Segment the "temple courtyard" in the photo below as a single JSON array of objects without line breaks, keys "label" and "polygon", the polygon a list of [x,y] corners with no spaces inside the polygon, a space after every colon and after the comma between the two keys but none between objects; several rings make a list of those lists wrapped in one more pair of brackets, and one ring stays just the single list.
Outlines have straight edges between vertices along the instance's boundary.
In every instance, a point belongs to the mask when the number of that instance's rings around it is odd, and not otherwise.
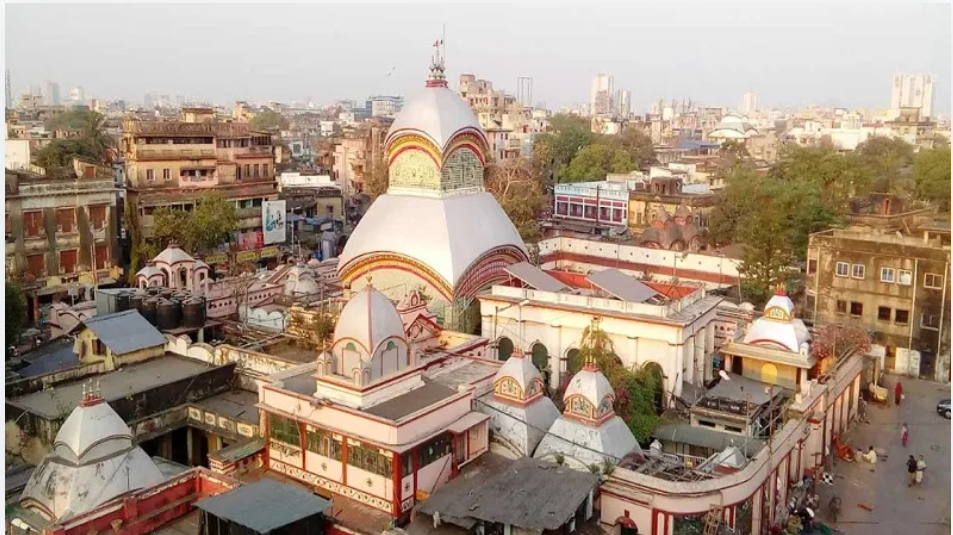
[{"label": "temple courtyard", "polygon": [[[834,493],[842,498],[842,507],[835,526],[846,533],[863,533],[867,535],[937,535],[950,533],[951,517],[950,489],[951,485],[951,423],[934,410],[938,401],[952,397],[950,385],[903,378],[902,383],[905,397],[900,407],[894,406],[892,396],[889,407],[869,403],[867,409],[867,423],[856,422],[846,438],[848,445],[865,450],[870,446],[887,451],[887,460],[876,464],[835,462],[833,469],[836,476],[834,487],[819,484],[820,505],[818,515],[822,521],[831,523],[828,505]],[[909,488],[905,462],[910,454],[925,456],[927,467],[922,485]],[[899,428],[905,422],[909,425],[910,439],[907,448],[902,447]],[[897,377],[888,375],[886,383],[892,393]]]}]

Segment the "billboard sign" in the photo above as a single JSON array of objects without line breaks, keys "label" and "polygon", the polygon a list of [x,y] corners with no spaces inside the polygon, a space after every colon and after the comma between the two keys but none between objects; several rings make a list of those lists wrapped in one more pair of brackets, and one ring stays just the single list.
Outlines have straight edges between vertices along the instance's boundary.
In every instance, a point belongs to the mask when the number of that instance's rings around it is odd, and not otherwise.
[{"label": "billboard sign", "polygon": [[262,204],[262,220],[264,240],[264,244],[283,243],[286,241],[286,200],[279,200],[277,201],[264,201]]}]

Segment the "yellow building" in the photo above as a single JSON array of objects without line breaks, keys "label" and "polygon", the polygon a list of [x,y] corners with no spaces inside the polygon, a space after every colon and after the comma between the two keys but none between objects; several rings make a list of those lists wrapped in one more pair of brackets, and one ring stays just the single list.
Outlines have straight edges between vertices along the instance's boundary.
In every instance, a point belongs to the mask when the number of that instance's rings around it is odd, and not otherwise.
[{"label": "yellow building", "polygon": [[144,236],[152,236],[152,213],[158,207],[174,207],[188,210],[202,193],[217,191],[235,203],[238,209],[240,233],[261,231],[261,206],[264,201],[276,200],[274,155],[271,134],[253,131],[248,123],[230,122],[215,122],[214,110],[202,108],[185,108],[179,121],[147,121],[128,119],[123,122],[121,148],[125,163],[124,175],[129,201],[136,205]]}]

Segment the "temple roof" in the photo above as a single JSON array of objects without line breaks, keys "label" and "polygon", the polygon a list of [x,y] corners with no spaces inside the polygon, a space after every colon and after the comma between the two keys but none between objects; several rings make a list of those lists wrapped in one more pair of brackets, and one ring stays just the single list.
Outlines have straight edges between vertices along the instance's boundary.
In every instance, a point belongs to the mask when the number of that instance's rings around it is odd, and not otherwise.
[{"label": "temple roof", "polygon": [[182,249],[176,244],[170,243],[167,248],[154,258],[154,261],[169,264],[174,264],[180,262],[193,262],[194,258]]},{"label": "temple roof", "polygon": [[766,305],[764,315],[752,323],[745,335],[743,342],[747,344],[775,346],[794,352],[800,351],[801,345],[811,341],[811,336],[802,320],[793,317],[794,305],[791,299],[783,292],[779,292],[770,299]]},{"label": "temple roof", "polygon": [[404,339],[405,335],[402,321],[393,304],[388,298],[371,286],[367,286],[353,296],[343,309],[338,319],[334,333],[334,343],[346,339],[353,340],[362,345],[368,353],[373,353],[379,344],[389,338],[396,337]]},{"label": "temple roof", "polygon": [[141,448],[134,445],[131,431],[125,423],[101,397],[89,393],[63,424],[54,441],[54,451],[43,459],[31,476],[22,495],[23,505],[28,508],[34,507],[52,521],[59,522],[90,511],[102,504],[131,491],[160,483],[164,478],[155,464]]},{"label": "temple roof", "polygon": [[571,378],[564,395],[564,401],[574,396],[579,395],[585,398],[598,411],[604,399],[608,396],[615,396],[612,387],[605,375],[598,368],[585,366]]},{"label": "temple roof", "polygon": [[438,86],[436,87],[427,87],[408,101],[397,115],[389,131],[385,144],[389,143],[395,138],[403,134],[414,133],[424,134],[441,150],[445,149],[450,140],[459,132],[466,129],[472,129],[473,133],[485,139],[483,132],[471,109],[459,95],[448,88]]},{"label": "temple roof", "polygon": [[394,253],[419,261],[445,280],[453,288],[476,260],[489,251],[504,246],[514,246],[525,253],[525,245],[512,223],[491,194],[484,192],[440,198],[384,194],[379,197],[365,215],[347,242],[340,259],[340,270],[363,255]]}]

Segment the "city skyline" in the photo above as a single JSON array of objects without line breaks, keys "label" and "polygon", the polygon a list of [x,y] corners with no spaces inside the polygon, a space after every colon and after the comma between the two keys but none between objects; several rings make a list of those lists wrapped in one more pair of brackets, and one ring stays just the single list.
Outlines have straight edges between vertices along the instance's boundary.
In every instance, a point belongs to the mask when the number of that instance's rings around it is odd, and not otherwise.
[{"label": "city skyline", "polygon": [[[554,109],[590,101],[590,80],[599,72],[614,76],[615,86],[631,90],[633,107],[639,114],[657,99],[685,99],[733,108],[745,92],[757,93],[762,108],[816,105],[855,108],[889,108],[892,79],[896,73],[928,73],[935,77],[934,113],[950,112],[950,6],[887,6],[872,14],[844,6],[765,6],[737,21],[738,7],[699,6],[680,14],[679,24],[649,24],[671,8],[660,6],[613,6],[613,17],[591,17],[593,8],[570,7],[544,11],[533,5],[510,6],[512,17],[471,6],[374,6],[378,16],[361,20],[362,31],[350,31],[362,7],[337,5],[285,6],[267,27],[251,5],[224,11],[214,6],[193,6],[185,19],[156,6],[42,6],[13,5],[7,10],[6,63],[13,79],[14,98],[27,86],[56,80],[62,87],[83,86],[89,96],[139,101],[145,93],[179,94],[221,103],[239,100],[299,102],[308,94],[319,104],[374,94],[411,95],[422,87],[432,44],[427,28],[436,36],[447,26],[448,76],[454,86],[460,73],[473,73],[514,94],[519,75],[534,79],[534,100]],[[246,28],[258,46],[243,46],[241,54],[220,53],[219,39],[198,35],[187,43],[175,40],[143,39],[140,29],[121,20],[151,20],[151,25],[188,31],[211,27]],[[102,59],[96,62],[77,62],[61,53],[66,45]],[[82,30],[86,18],[101,25],[117,21],[105,35]],[[349,25],[305,26],[296,21],[315,19],[352,21]],[[492,18],[497,34],[518,36],[506,40],[486,41],[485,29]],[[393,25],[401,16],[416,21],[413,25]],[[653,44],[662,40],[677,42],[662,48]],[[597,20],[582,28],[577,20]],[[891,40],[875,37],[889,32]]]}]

